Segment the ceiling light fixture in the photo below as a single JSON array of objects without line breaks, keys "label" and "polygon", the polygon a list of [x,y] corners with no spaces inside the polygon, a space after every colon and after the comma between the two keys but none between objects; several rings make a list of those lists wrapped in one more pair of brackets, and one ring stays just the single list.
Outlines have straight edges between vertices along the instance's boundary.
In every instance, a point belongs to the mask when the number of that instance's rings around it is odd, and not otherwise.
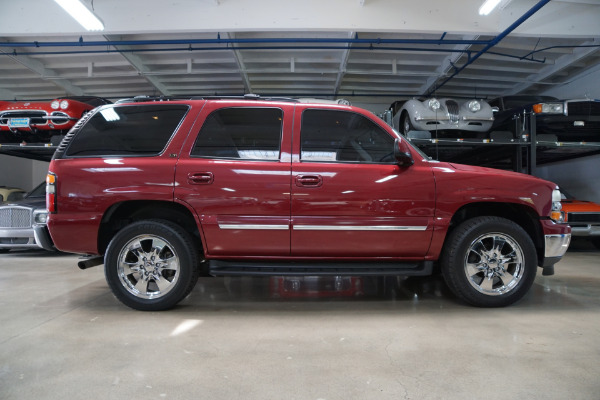
[{"label": "ceiling light fixture", "polygon": [[501,1],[502,0],[486,0],[481,6],[479,9],[479,15],[485,15],[483,16],[490,14],[498,5]]},{"label": "ceiling light fixture", "polygon": [[97,16],[93,13],[79,0],[55,0],[56,4],[57,3],[79,23],[88,31],[100,31],[104,30],[104,25]]}]

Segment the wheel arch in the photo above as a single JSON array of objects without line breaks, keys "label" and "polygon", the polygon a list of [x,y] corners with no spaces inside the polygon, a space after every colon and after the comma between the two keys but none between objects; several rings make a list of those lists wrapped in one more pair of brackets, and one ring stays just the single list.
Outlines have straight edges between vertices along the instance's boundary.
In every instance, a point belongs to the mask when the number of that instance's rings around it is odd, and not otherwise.
[{"label": "wheel arch", "polygon": [[[529,207],[520,204],[496,202],[484,202],[480,203],[471,203],[463,206],[457,210],[451,219],[446,237],[446,241],[451,231],[461,223],[472,218],[484,216],[494,216],[504,218],[514,222],[526,231],[532,240],[535,246],[537,255],[538,263],[544,258],[544,238],[542,226],[539,222],[539,217],[535,211]],[[447,246],[445,241],[444,246]]]},{"label": "wheel arch", "polygon": [[170,221],[178,225],[191,234],[193,238],[197,243],[199,249],[202,249],[201,244],[202,242],[200,233],[194,216],[190,210],[183,205],[178,203],[163,201],[141,200],[121,202],[113,205],[104,213],[100,226],[98,237],[98,250],[100,254],[104,254],[112,237],[122,228],[134,222],[149,219],[160,219]]}]

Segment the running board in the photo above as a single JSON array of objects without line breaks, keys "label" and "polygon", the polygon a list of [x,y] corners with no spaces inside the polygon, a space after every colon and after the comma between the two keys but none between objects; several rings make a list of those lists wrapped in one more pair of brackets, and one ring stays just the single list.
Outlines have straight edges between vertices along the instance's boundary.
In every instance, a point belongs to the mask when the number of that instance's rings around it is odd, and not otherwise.
[{"label": "running board", "polygon": [[209,274],[215,276],[387,276],[391,275],[414,276],[424,276],[431,275],[433,270],[433,261],[427,261],[410,263],[388,262],[350,262],[346,263],[338,262],[260,262],[235,261],[209,260]]}]

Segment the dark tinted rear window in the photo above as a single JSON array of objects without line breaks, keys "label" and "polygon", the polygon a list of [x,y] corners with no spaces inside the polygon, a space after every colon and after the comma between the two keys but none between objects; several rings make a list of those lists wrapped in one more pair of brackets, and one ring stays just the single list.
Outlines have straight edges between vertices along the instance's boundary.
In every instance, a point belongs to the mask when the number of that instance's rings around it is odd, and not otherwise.
[{"label": "dark tinted rear window", "polygon": [[102,156],[155,155],[161,153],[184,117],[189,107],[185,105],[156,104],[156,105],[121,106],[105,108],[96,113],[75,135],[66,151],[66,156]]},{"label": "dark tinted rear window", "polygon": [[283,111],[278,108],[251,108],[241,107],[239,108],[229,108],[216,110],[208,116],[200,132],[192,152],[193,156],[213,158],[224,158],[254,160],[268,160],[273,161],[279,159],[283,115]]}]

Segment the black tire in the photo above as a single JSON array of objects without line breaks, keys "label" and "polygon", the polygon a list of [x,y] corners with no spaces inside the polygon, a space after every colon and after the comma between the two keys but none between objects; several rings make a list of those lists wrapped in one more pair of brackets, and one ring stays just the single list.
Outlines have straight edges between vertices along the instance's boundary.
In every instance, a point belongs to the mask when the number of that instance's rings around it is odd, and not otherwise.
[{"label": "black tire", "polygon": [[598,249],[600,249],[600,238],[596,237],[590,239],[593,245]]},{"label": "black tire", "polygon": [[3,248],[1,249],[0,250],[0,254],[4,254],[9,252],[11,250],[9,249]]},{"label": "black tire", "polygon": [[534,281],[537,270],[537,256],[536,249],[530,236],[515,222],[503,218],[490,216],[472,218],[460,224],[449,234],[442,253],[441,262],[442,273],[445,281],[455,295],[469,304],[480,307],[501,307],[510,305],[518,301],[528,292]]},{"label": "black tire", "polygon": [[122,303],[136,310],[149,311],[162,311],[173,307],[190,293],[197,282],[199,274],[197,246],[189,234],[178,225],[165,220],[146,220],[133,223],[119,231],[112,239],[105,254],[105,274],[107,282],[113,293]]},{"label": "black tire", "polygon": [[402,116],[401,117],[401,126],[400,126],[402,134],[407,137],[408,132],[415,129],[413,125],[410,120],[410,118],[407,112],[403,112]]}]

